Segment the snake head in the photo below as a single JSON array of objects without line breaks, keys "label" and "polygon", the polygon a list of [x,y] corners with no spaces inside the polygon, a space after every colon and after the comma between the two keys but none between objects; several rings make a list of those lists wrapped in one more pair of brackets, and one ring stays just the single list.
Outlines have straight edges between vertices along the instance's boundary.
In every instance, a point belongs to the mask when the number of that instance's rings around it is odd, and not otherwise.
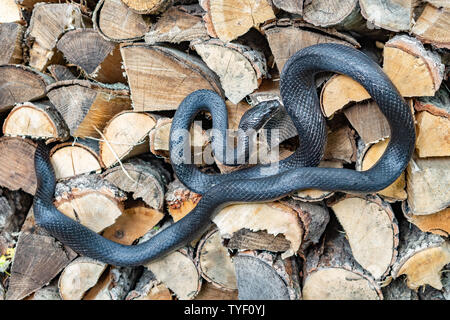
[{"label": "snake head", "polygon": [[246,131],[250,129],[257,131],[261,129],[280,109],[282,104],[277,100],[269,100],[261,102],[252,108],[246,111],[242,117],[239,124],[239,129]]}]

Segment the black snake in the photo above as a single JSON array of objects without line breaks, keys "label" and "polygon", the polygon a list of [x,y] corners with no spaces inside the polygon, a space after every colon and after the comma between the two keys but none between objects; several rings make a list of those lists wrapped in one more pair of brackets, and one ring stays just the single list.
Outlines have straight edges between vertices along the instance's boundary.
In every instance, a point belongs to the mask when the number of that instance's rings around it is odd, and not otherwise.
[{"label": "black snake", "polygon": [[[336,44],[319,44],[300,50],[289,59],[281,72],[280,87],[282,101],[298,132],[300,139],[300,146],[291,156],[279,162],[277,167],[266,166],[256,166],[231,173],[210,175],[203,173],[193,164],[179,163],[183,158],[182,151],[186,141],[175,133],[180,129],[189,129],[198,111],[210,111],[214,128],[221,132],[228,128],[226,105],[216,93],[206,90],[199,90],[186,97],[177,110],[172,124],[170,140],[170,153],[172,165],[176,175],[191,190],[202,194],[202,198],[191,213],[147,241],[137,245],[126,246],[106,239],[61,213],[55,208],[52,202],[55,188],[55,176],[50,162],[47,148],[42,142],[38,144],[35,156],[35,167],[38,185],[34,200],[34,213],[37,224],[78,253],[113,265],[122,266],[142,265],[165,255],[182,246],[202,234],[210,224],[213,215],[230,203],[268,201],[283,197],[296,190],[314,188],[325,190],[370,193],[383,189],[392,183],[406,167],[414,150],[415,138],[414,120],[409,107],[380,67],[363,53],[350,47]],[[321,112],[314,82],[315,73],[330,71],[350,76],[364,87],[376,102],[389,122],[391,132],[390,141],[380,160],[370,170],[358,172],[354,170],[316,167],[321,159],[326,141],[325,120]],[[214,139],[213,144],[217,146],[221,139]]]}]

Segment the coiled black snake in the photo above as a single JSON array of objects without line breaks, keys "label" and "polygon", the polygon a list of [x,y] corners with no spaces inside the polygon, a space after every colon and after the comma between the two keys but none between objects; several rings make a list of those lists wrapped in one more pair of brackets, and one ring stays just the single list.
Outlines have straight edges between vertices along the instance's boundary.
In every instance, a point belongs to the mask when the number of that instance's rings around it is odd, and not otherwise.
[{"label": "coiled black snake", "polygon": [[[40,142],[35,155],[35,166],[38,185],[34,200],[34,213],[37,224],[78,253],[117,266],[141,265],[158,258],[184,245],[201,234],[210,225],[211,217],[226,205],[238,202],[260,202],[281,198],[296,190],[314,188],[325,190],[370,193],[383,189],[392,183],[406,167],[414,150],[415,130],[411,110],[379,66],[364,54],[353,48],[336,44],[320,44],[303,49],[292,56],[282,70],[280,82],[281,97],[287,112],[296,126],[300,139],[300,146],[291,156],[279,162],[277,167],[257,166],[222,175],[210,175],[203,173],[193,164],[182,163],[182,152],[185,142],[176,130],[188,129],[198,111],[205,110],[211,113],[215,130],[224,131],[228,127],[226,107],[223,101],[215,92],[200,89],[186,97],[177,110],[172,124],[170,140],[170,153],[172,165],[176,175],[189,189],[202,194],[202,198],[191,213],[147,241],[137,245],[127,246],[106,239],[59,212],[52,203],[55,187],[55,177],[46,146]],[[348,75],[361,84],[377,103],[389,122],[391,133],[389,144],[380,160],[369,170],[360,172],[348,169],[320,168],[316,167],[321,159],[326,141],[325,120],[322,116],[314,83],[315,73],[329,71]],[[212,145],[217,145],[220,139],[215,139]]]}]

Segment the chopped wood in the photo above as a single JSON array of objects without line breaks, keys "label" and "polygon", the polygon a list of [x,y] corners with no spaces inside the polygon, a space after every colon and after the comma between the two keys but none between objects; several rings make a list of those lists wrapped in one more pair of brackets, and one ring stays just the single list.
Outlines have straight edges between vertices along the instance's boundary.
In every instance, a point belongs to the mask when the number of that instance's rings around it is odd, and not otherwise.
[{"label": "chopped wood", "polygon": [[418,39],[425,43],[429,43],[438,48],[443,48],[450,49],[450,38],[448,34],[448,31],[450,27],[450,6],[446,5],[443,0],[442,9],[434,6],[435,5],[427,4],[424,10],[418,19],[411,31]]},{"label": "chopped wood", "polygon": [[380,110],[377,104],[372,100],[369,101],[357,103],[344,109],[344,114],[358,134],[366,146],[387,138],[390,136],[390,130],[389,125],[385,117]]},{"label": "chopped wood", "polygon": [[219,79],[199,58],[189,55],[182,51],[158,45],[148,46],[150,45],[135,43],[137,44],[123,44],[120,48],[131,92],[134,111],[151,111],[172,110],[176,109],[183,99],[192,92],[198,89],[209,89],[217,92],[221,94]]},{"label": "chopped wood", "polygon": [[426,215],[438,212],[450,206],[450,173],[448,169],[450,164],[450,157],[428,158],[418,158],[413,156],[406,170],[406,190],[408,195],[407,202],[412,213],[416,215]]},{"label": "chopped wood", "polygon": [[397,32],[400,31],[409,31],[414,21],[414,9],[416,5],[416,1],[412,0],[359,0],[359,4],[361,8],[361,12],[365,19],[375,27],[379,27],[388,30]]},{"label": "chopped wood", "polygon": [[162,282],[181,300],[191,300],[197,295],[201,287],[201,277],[198,268],[193,259],[191,250],[187,248],[184,248],[173,252],[161,259],[147,264],[146,267],[154,274],[156,279]]},{"label": "chopped wood", "polygon": [[327,142],[324,154],[324,159],[327,160],[342,161],[346,163],[353,163],[356,159],[356,149],[355,132],[347,126],[344,126],[328,133],[327,138]]},{"label": "chopped wood", "polygon": [[58,40],[57,45],[58,50],[62,52],[65,58],[69,63],[77,66],[90,78],[103,83],[109,83],[126,82],[121,68],[122,64],[122,60],[118,44],[105,40],[96,30],[87,28],[88,29],[77,29],[68,31]]},{"label": "chopped wood", "polygon": [[253,27],[258,28],[260,24],[268,20],[275,19],[275,15],[270,4],[267,0],[261,0],[239,1],[233,0],[229,1],[219,0],[201,0],[200,4],[207,13],[203,17],[207,26],[208,32],[212,37],[216,38],[216,37],[225,42],[231,41],[244,34]]},{"label": "chopped wood", "polygon": [[50,151],[50,161],[54,169],[56,179],[63,179],[91,172],[100,173],[102,169],[103,165],[99,156],[99,150],[98,141],[87,139],[77,139],[76,141],[57,144]]},{"label": "chopped wood", "polygon": [[69,68],[65,66],[56,64],[52,64],[47,67],[47,69],[55,80],[58,81],[68,80],[72,80],[76,79],[75,75],[71,72]]},{"label": "chopped wood", "polygon": [[23,23],[23,18],[19,5],[13,0],[2,0],[2,9],[0,15],[0,22],[1,24],[14,22]]},{"label": "chopped wood", "polygon": [[76,137],[87,138],[92,137],[97,138],[101,137],[97,130],[102,131],[113,116],[124,110],[131,110],[131,103],[128,88],[122,84],[110,85],[91,82],[83,80],[68,80],[57,82],[47,87],[48,93],[48,98],[61,114],[70,130],[71,136]]},{"label": "chopped wood", "polygon": [[104,230],[103,235],[106,238],[125,245],[130,245],[143,236],[160,222],[164,216],[164,213],[148,207],[144,202],[140,201],[134,203],[130,206],[126,207],[123,214],[117,218],[114,224],[108,227]]},{"label": "chopped wood", "polygon": [[261,250],[261,249],[273,252],[284,252],[290,249],[290,241],[286,239],[284,235],[282,234],[275,235],[267,233],[267,231],[263,230],[257,231],[253,231],[245,228],[233,233],[227,244],[227,248],[231,249],[248,250]]},{"label": "chopped wood", "polygon": [[34,195],[36,188],[36,178],[34,166],[34,156],[36,149],[36,145],[32,140],[16,137],[0,137],[0,162],[3,164],[0,168],[0,186],[8,188],[10,190],[17,190],[21,189],[30,194]]},{"label": "chopped wood", "polygon": [[306,300],[379,300],[383,299],[382,293],[377,283],[354,259],[348,242],[344,235],[334,230],[331,234],[327,234],[325,242],[312,248],[307,255],[303,272],[304,272],[302,296]]},{"label": "chopped wood", "polygon": [[165,196],[165,200],[167,205],[169,214],[171,215],[175,222],[180,220],[194,208],[201,199],[201,195],[191,191],[187,188],[177,179],[168,184],[167,189]]},{"label": "chopped wood", "polygon": [[[444,66],[440,61],[439,56],[432,52],[426,50],[420,42],[414,38],[404,35],[396,36],[387,42],[384,47],[384,59],[383,70],[397,88],[402,96],[406,97],[423,96],[433,96],[439,88],[443,78]],[[324,85],[321,94],[321,102],[324,115],[328,117],[352,101],[357,102],[371,98],[368,93],[358,82],[344,75],[335,75]]]},{"label": "chopped wood", "polygon": [[450,208],[447,208],[432,214],[422,215],[417,215],[412,213],[405,200],[402,204],[402,209],[404,214],[408,221],[418,227],[421,231],[433,233],[447,238],[450,234]]},{"label": "chopped wood", "polygon": [[34,223],[34,218],[32,209],[31,209],[21,231],[15,250],[15,256],[13,261],[6,299],[11,300],[17,300],[25,298],[51,281],[65,267],[78,255],[69,248],[64,246],[49,234]]},{"label": "chopped wood", "polygon": [[79,257],[73,261],[65,268],[60,277],[58,284],[60,295],[63,300],[81,300],[87,291],[97,283],[101,275],[106,269],[107,265],[97,260],[85,257]]},{"label": "chopped wood", "polygon": [[17,23],[0,23],[0,65],[5,64],[17,64],[22,62],[23,56],[22,44],[23,36],[25,28],[21,25]]},{"label": "chopped wood", "polygon": [[204,42],[196,41],[192,45],[208,66],[220,77],[220,81],[225,95],[232,103],[236,104],[259,87],[263,77],[268,77],[266,60],[262,52],[238,43],[225,43],[219,40],[212,39]]},{"label": "chopped wood", "polygon": [[303,17],[305,21],[314,25],[323,27],[334,26],[344,23],[344,20],[348,17],[354,12],[359,10],[358,0],[346,0],[342,1],[334,0],[330,1],[324,0],[314,0],[312,1],[305,1],[303,11]]},{"label": "chopped wood", "polygon": [[416,111],[426,111],[436,116],[446,117],[446,118],[450,119],[450,97],[448,89],[445,88],[445,86],[441,86],[441,88],[437,91],[435,95],[431,97],[420,97],[417,99],[415,101],[414,107]]},{"label": "chopped wood", "polygon": [[297,264],[295,260],[291,258],[282,260],[279,256],[268,252],[257,253],[256,251],[245,251],[233,257],[233,262],[235,267],[236,273],[239,300],[296,300],[301,298],[299,278],[298,276],[299,272]]},{"label": "chopped wood", "polygon": [[100,175],[92,174],[90,175],[84,175],[61,181],[56,184],[54,205],[60,211],[67,216],[96,232],[100,232],[110,225],[114,224],[117,218],[122,215],[124,207],[123,202],[126,198],[124,192],[120,190],[109,182],[101,178]]},{"label": "chopped wood", "polygon": [[25,36],[33,43],[30,47],[30,66],[42,71],[50,64],[61,59],[56,51],[56,45],[59,38],[66,30],[83,27],[83,21],[80,9],[75,5],[68,3],[57,4],[49,3],[39,3],[34,6],[29,26]]},{"label": "chopped wood", "polygon": [[396,261],[399,232],[398,224],[391,206],[378,197],[374,196],[357,197],[348,195],[330,204],[331,207],[343,229],[349,242],[353,257],[358,263],[376,279],[381,279],[388,275],[391,265]]},{"label": "chopped wood", "polygon": [[[155,126],[156,122],[155,117],[148,113],[140,112],[124,111],[114,116],[105,127],[103,131],[103,136],[100,142],[100,157],[107,168],[115,165],[118,161],[127,159],[137,155],[145,153],[149,151],[148,135],[151,129]],[[133,131],[129,129],[133,127]]]},{"label": "chopped wood", "polygon": [[443,286],[441,280],[441,271],[444,266],[450,263],[450,244],[444,239],[437,235],[422,232],[416,227],[405,221],[400,224],[400,236],[399,253],[397,261],[392,268],[392,277],[397,278],[403,275],[407,275],[407,284],[409,288],[416,290],[420,287],[425,285],[429,285],[438,290],[441,290]]},{"label": "chopped wood", "polygon": [[220,234],[217,228],[215,228],[204,235],[198,245],[196,259],[199,269],[203,278],[217,287],[222,290],[228,290],[232,291],[237,289],[235,272],[233,263],[227,249],[223,244]]},{"label": "chopped wood", "polygon": [[[149,44],[154,44],[159,42],[178,43],[185,41],[200,40],[208,40],[209,38],[204,22],[200,14],[192,14],[186,10],[184,6],[173,6],[163,13],[155,24],[153,24],[149,32],[145,33],[145,42]],[[198,12],[200,12],[202,8],[198,7]]]},{"label": "chopped wood", "polygon": [[6,111],[12,108],[17,103],[32,101],[42,98],[47,94],[46,86],[51,83],[53,79],[30,68],[22,65],[0,65],[0,111]]},{"label": "chopped wood", "polygon": [[23,299],[26,300],[62,300],[60,294],[59,295],[58,281],[56,280],[60,279],[57,277],[51,281],[51,283],[34,292],[34,293]]},{"label": "chopped wood", "polygon": [[151,271],[146,269],[138,280],[135,288],[127,294],[126,300],[173,300],[172,294],[165,284],[157,280]]},{"label": "chopped wood", "polygon": [[238,292],[237,290],[229,291],[222,290],[218,288],[213,284],[208,282],[204,282],[203,281],[201,290],[194,300],[238,300]]},{"label": "chopped wood", "polygon": [[110,267],[103,273],[95,286],[91,287],[83,297],[83,300],[124,300],[128,293],[135,284],[139,273],[137,268],[127,267]]},{"label": "chopped wood", "polygon": [[381,288],[383,294],[384,300],[419,300],[419,294],[413,290],[408,287],[403,279],[400,278],[393,281],[387,286]]},{"label": "chopped wood", "polygon": [[268,41],[277,66],[280,71],[283,69],[284,65],[291,56],[300,49],[316,44],[323,43],[338,43],[358,47],[360,45],[352,38],[339,33],[337,31],[315,27],[295,20],[279,21],[276,23],[272,23],[264,25],[263,29]]},{"label": "chopped wood", "polygon": [[122,0],[124,4],[130,8],[133,11],[140,14],[156,14],[160,13],[164,11],[173,4],[174,0]]},{"label": "chopped wood", "polygon": [[248,229],[254,231],[266,230],[270,234],[274,235],[283,234],[286,239],[290,242],[290,246],[288,250],[283,253],[283,258],[291,256],[299,250],[302,240],[304,231],[303,231],[300,220],[296,211],[289,206],[285,204],[277,202],[272,202],[268,203],[256,203],[236,204],[230,205],[221,210],[212,220],[218,227],[222,237],[229,238],[236,232],[242,229]]},{"label": "chopped wood", "polygon": [[272,0],[272,2],[274,6],[287,12],[302,15],[303,13],[303,8],[304,0]]},{"label": "chopped wood", "polygon": [[124,163],[122,167],[117,166],[106,171],[103,175],[104,178],[115,185],[122,190],[127,192],[131,192],[134,199],[142,198],[145,203],[152,208],[158,210],[163,210],[165,186],[169,182],[170,178],[169,172],[161,166],[160,162],[155,159],[151,161],[144,161],[136,158]]},{"label": "chopped wood", "polygon": [[416,152],[419,157],[431,157],[450,156],[450,118],[432,115],[432,114],[426,111],[421,111],[416,114]]},{"label": "chopped wood", "polygon": [[[364,171],[369,169],[376,164],[383,154],[386,149],[390,139],[385,139],[374,144],[370,145],[360,152],[356,166],[356,170]],[[398,178],[390,185],[384,189],[376,192],[386,200],[392,202],[399,200],[404,200],[407,198],[407,194],[405,190],[406,185],[405,174],[403,171]]]},{"label": "chopped wood", "polygon": [[50,142],[67,140],[69,137],[69,131],[62,117],[55,107],[47,99],[39,102],[29,102],[17,104],[10,112],[4,122],[3,127],[3,134],[6,136],[15,136],[28,137],[34,139],[44,139]]},{"label": "chopped wood", "polygon": [[98,2],[92,17],[94,27],[99,33],[103,37],[107,40],[117,42],[128,42],[142,39],[151,26],[150,21],[140,14],[134,12],[129,8],[120,0],[102,0]]},{"label": "chopped wood", "polygon": [[441,281],[443,285],[443,286],[442,290],[438,290],[430,286],[428,286],[424,287],[424,290],[419,290],[418,294],[421,300],[446,300],[446,301],[450,300],[450,277],[449,277],[447,272],[443,272],[442,275]]}]

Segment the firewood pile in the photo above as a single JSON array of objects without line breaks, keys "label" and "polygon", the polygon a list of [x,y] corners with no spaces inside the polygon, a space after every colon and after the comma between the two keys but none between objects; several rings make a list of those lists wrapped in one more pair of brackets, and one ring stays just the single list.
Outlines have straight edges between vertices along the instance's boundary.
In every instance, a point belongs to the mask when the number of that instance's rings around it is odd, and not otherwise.
[{"label": "firewood pile", "polygon": [[[450,91],[450,2],[446,0],[244,0],[122,0],[78,1],[0,0],[0,105],[2,128],[0,151],[0,299],[16,300],[79,299],[91,300],[260,299],[404,299],[409,300],[450,299]],[[236,129],[244,112],[263,101],[279,99],[279,74],[290,56],[306,46],[334,42],[360,49],[379,64],[414,111],[417,136],[415,153],[406,170],[392,185],[374,194],[350,194],[303,189],[275,202],[230,205],[219,212],[204,235],[161,260],[138,267],[117,267],[79,255],[40,228],[34,221],[32,204],[36,186],[34,156],[37,140],[46,139],[57,178],[54,205],[64,214],[109,239],[127,245],[141,243],[182,218],[194,208],[202,196],[190,191],[174,176],[169,159],[169,133],[175,110],[186,96],[197,89],[211,89],[222,96],[228,107],[230,129]],[[316,78],[322,111],[327,120],[328,138],[325,154],[320,166],[366,170],[377,162],[389,142],[390,129],[385,119],[364,88],[347,76],[325,73]],[[200,159],[211,147],[207,128],[212,124],[208,114],[202,114],[191,130],[193,148]],[[278,147],[281,159],[292,153],[299,143],[295,129]],[[205,172],[225,173],[237,169],[215,161],[199,163]]]}]

